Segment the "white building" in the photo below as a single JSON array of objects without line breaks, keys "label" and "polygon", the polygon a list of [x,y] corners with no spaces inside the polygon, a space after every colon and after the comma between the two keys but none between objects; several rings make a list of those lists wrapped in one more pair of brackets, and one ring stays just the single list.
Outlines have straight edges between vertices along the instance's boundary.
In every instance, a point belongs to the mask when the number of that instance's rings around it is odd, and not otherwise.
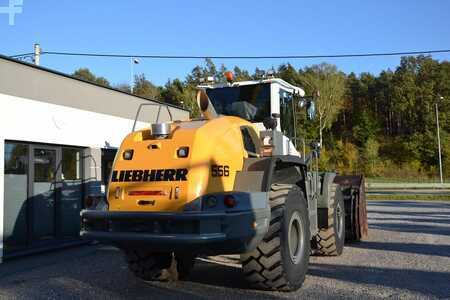
[{"label": "white building", "polygon": [[[138,107],[144,103],[157,103],[113,89],[100,86],[57,72],[0,56],[0,161],[5,161],[0,166],[0,262],[5,258],[67,245],[78,242],[79,224],[79,211],[84,207],[84,199],[90,195],[99,195],[107,180],[116,150],[124,136],[131,131]],[[158,114],[158,106],[146,106],[139,120],[143,122],[153,122]],[[174,120],[183,120],[189,118],[189,111],[173,106],[168,106]],[[166,120],[170,117],[166,109],[160,109],[160,120]]]}]

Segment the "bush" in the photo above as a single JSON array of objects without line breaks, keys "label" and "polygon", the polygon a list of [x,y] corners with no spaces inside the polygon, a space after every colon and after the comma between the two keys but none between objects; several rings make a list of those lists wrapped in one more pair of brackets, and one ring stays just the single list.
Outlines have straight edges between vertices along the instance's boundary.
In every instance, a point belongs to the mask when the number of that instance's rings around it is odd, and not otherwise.
[{"label": "bush", "polygon": [[323,148],[321,152],[321,157],[319,163],[320,170],[325,171],[330,170],[334,170],[341,174],[354,174],[358,172],[358,168],[359,152],[357,148],[354,144],[340,140],[334,144],[334,146],[327,149]]}]

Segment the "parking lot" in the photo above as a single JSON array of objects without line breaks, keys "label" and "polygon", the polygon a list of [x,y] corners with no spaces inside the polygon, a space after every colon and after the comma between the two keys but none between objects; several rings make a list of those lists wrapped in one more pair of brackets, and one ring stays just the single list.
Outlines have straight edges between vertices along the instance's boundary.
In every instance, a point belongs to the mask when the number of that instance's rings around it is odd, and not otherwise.
[{"label": "parking lot", "polygon": [[244,298],[248,299],[303,298],[383,298],[387,297],[400,298],[450,298],[450,202],[376,201],[371,201],[368,206],[370,234],[369,240],[348,246],[341,257],[312,257],[308,274],[302,289],[293,293],[268,292],[251,290],[246,286],[237,263],[233,258],[216,257],[199,260],[189,281],[179,282],[147,283],[134,278],[128,270],[120,252],[114,248],[100,245],[86,246],[12,260],[0,265],[0,298],[32,299],[91,298],[102,299],[145,298],[157,299],[180,298],[184,299],[215,298],[231,299]]}]

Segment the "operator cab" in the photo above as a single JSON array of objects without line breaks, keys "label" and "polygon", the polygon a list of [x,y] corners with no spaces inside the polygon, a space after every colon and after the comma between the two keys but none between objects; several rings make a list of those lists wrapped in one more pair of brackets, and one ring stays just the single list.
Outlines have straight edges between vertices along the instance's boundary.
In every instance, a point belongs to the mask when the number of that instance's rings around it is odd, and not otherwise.
[{"label": "operator cab", "polygon": [[237,116],[255,124],[261,133],[268,131],[262,123],[267,119],[273,117],[277,119],[276,126],[273,130],[283,133],[283,149],[282,154],[300,155],[295,148],[296,140],[295,142],[296,135],[294,123],[296,118],[294,114],[296,103],[294,95],[302,98],[305,94],[304,90],[298,87],[294,86],[279,78],[269,78],[269,79],[235,82],[224,84],[210,84],[198,86],[205,90],[217,114],[222,115]]}]

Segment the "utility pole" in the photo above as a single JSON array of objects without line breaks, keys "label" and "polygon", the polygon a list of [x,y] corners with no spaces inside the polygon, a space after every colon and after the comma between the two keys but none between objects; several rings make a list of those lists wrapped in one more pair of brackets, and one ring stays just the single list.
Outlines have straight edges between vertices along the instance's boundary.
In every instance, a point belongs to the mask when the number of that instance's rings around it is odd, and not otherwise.
[{"label": "utility pole", "polygon": [[[438,104],[437,102],[435,103],[436,119],[437,132],[438,146],[438,151],[439,163],[440,179],[440,183],[443,184],[443,175],[442,166],[441,147],[440,137],[439,122],[439,117]],[[444,99],[442,98],[444,97],[440,97],[440,100]]]},{"label": "utility pole", "polygon": [[41,49],[40,44],[36,43],[34,45],[34,56],[33,60],[35,65],[39,66],[40,65],[40,61]]}]

